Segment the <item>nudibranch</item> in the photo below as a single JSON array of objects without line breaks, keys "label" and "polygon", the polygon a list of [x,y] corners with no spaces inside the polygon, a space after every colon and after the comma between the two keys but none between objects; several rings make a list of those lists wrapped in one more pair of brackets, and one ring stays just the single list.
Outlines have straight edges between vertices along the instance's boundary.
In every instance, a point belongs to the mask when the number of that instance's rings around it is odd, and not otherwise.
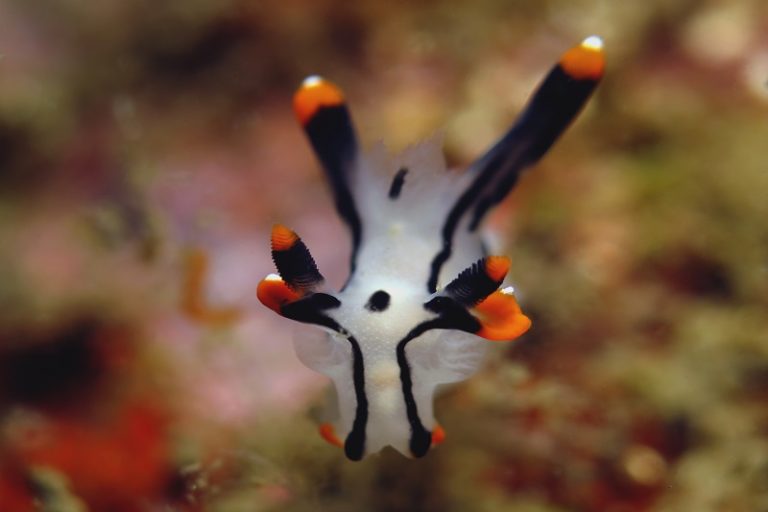
[{"label": "nudibranch", "polygon": [[511,287],[502,287],[511,263],[506,256],[487,255],[480,228],[487,213],[509,193],[524,170],[538,161],[576,116],[595,89],[603,73],[604,61],[601,39],[593,35],[566,52],[546,76],[508,132],[464,172],[447,171],[439,140],[432,140],[409,148],[393,157],[380,145],[364,153],[359,149],[355,130],[341,89],[317,75],[306,79],[294,96],[293,107],[330,184],[337,211],[351,234],[350,274],[340,292],[328,287],[306,245],[294,231],[276,224],[271,233],[271,252],[278,274],[269,274],[258,286],[259,301],[283,317],[321,327],[320,336],[296,338],[295,348],[303,364],[333,379],[339,409],[334,422],[321,424],[320,433],[327,441],[342,448],[349,459],[358,460],[389,445],[408,456],[422,457],[446,435],[433,416],[433,395],[439,386],[460,381],[477,371],[488,341],[514,340],[528,329],[531,321],[522,313]]}]

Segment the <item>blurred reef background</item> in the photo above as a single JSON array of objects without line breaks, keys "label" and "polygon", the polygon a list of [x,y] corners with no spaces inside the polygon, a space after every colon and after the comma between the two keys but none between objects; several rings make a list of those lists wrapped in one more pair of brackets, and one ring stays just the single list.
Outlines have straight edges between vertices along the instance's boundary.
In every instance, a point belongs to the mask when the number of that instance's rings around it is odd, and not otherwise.
[{"label": "blurred reef background", "polygon": [[[652,0],[643,2],[507,0],[396,2],[201,0],[88,2],[68,0],[1,0],[0,5],[0,509],[4,511],[265,511],[766,512],[768,507],[768,5],[764,0]],[[255,285],[271,269],[268,230],[278,220],[301,232],[332,284],[344,281],[348,242],[316,163],[290,108],[291,95],[304,76],[318,72],[344,87],[363,142],[385,141],[394,151],[443,129],[448,160],[457,167],[468,163],[504,132],[538,82],[563,51],[593,33],[605,38],[608,73],[585,112],[492,219],[513,260],[511,276],[534,329],[518,341],[496,348],[480,374],[440,396],[436,409],[449,440],[425,458],[414,462],[389,451],[354,464],[319,438],[313,418],[324,401],[326,381],[298,363],[290,342],[293,326],[257,303]]]}]

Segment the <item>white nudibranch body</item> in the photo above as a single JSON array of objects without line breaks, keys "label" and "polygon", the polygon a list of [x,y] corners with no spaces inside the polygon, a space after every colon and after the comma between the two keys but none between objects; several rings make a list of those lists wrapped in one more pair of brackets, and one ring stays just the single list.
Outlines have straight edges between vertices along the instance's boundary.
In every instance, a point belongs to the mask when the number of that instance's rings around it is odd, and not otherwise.
[{"label": "white nudibranch body", "polygon": [[486,213],[510,192],[522,171],[537,161],[560,135],[588,99],[602,75],[604,64],[600,39],[593,36],[566,52],[546,77],[513,127],[465,172],[446,170],[439,137],[411,147],[392,157],[381,144],[366,152],[359,151],[355,131],[340,89],[316,75],[307,79],[294,97],[294,109],[327,175],[339,214],[351,232],[350,276],[340,292],[328,288],[306,246],[294,232],[278,224],[272,230],[272,253],[279,275],[270,275],[259,284],[258,296],[265,305],[286,318],[321,327],[322,336],[299,336],[295,342],[297,355],[305,365],[333,379],[338,401],[337,420],[319,427],[324,439],[343,448],[348,459],[358,460],[389,445],[409,456],[422,457],[445,436],[433,415],[433,397],[438,386],[463,380],[475,372],[482,360],[488,340],[512,340],[527,330],[531,322],[520,310],[510,287],[500,289],[509,268],[509,258],[486,255],[480,228]]}]

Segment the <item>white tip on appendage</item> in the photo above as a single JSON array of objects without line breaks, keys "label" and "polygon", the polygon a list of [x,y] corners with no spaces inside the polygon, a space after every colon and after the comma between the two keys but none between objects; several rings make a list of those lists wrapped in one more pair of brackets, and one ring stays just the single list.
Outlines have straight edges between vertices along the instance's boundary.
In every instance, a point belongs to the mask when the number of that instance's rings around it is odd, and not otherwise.
[{"label": "white tip on appendage", "polygon": [[513,286],[510,286],[503,288],[501,291],[502,294],[507,295],[514,295],[514,293],[515,291]]},{"label": "white tip on appendage", "polygon": [[603,39],[596,35],[592,35],[583,40],[581,44],[582,47],[594,50],[601,50],[603,47]]},{"label": "white tip on appendage", "polygon": [[302,86],[306,87],[310,87],[315,86],[322,82],[323,80],[321,76],[317,75],[312,75],[305,78],[302,84]]},{"label": "white tip on appendage", "polygon": [[282,279],[278,274],[270,273],[265,278],[266,281],[282,281]]}]

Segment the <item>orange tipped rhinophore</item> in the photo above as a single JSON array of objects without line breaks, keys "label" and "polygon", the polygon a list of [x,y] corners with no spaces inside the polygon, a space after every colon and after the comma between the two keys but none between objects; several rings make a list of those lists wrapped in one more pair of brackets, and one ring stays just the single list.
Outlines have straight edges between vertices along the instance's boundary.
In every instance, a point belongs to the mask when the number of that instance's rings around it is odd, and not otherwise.
[{"label": "orange tipped rhinophore", "polygon": [[602,39],[597,36],[590,36],[584,40],[578,45],[567,51],[560,59],[559,64],[568,75],[576,79],[582,80],[586,79],[591,80],[598,80],[602,77],[605,66],[605,62]]},{"label": "orange tipped rhinophore", "polygon": [[343,105],[345,101],[342,91],[334,84],[316,75],[314,75],[305,79],[293,98],[293,106],[295,114],[302,125],[306,125],[314,116],[320,108]]},{"label": "orange tipped rhinophore", "polygon": [[494,281],[498,282],[503,280],[510,268],[510,259],[505,256],[490,256],[486,260],[485,269],[486,274]]},{"label": "orange tipped rhinophore", "polygon": [[299,239],[298,235],[290,229],[280,224],[275,224],[272,229],[271,236],[271,246],[273,251],[282,251],[289,250]]}]

